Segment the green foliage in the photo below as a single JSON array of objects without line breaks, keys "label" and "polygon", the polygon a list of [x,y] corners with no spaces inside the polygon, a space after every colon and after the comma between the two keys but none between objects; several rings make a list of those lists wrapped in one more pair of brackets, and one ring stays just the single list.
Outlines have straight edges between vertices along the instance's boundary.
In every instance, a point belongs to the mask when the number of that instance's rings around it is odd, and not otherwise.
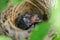
[{"label": "green foliage", "polygon": [[55,36],[53,40],[60,40],[60,36]]},{"label": "green foliage", "polygon": [[0,0],[0,12],[4,9],[5,9],[7,5],[9,0]]},{"label": "green foliage", "polygon": [[8,0],[0,0],[0,12],[2,12],[7,6],[10,1],[11,3],[11,5],[16,5],[24,1],[25,0],[10,0],[12,1]]},{"label": "green foliage", "polygon": [[51,16],[50,21],[54,28],[55,28],[55,32],[57,36],[53,39],[56,40],[60,40],[60,0],[53,0],[51,10]]},{"label": "green foliage", "polygon": [[43,40],[43,38],[47,35],[50,28],[50,23],[49,25],[48,21],[44,22],[43,22],[37,25],[36,26],[36,27],[33,32],[31,36],[30,40]]}]

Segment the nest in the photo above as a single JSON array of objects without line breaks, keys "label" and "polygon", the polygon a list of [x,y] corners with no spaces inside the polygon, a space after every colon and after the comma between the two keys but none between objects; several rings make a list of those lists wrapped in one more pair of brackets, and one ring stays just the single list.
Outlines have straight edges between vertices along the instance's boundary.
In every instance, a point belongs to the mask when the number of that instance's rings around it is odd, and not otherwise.
[{"label": "nest", "polygon": [[9,5],[11,6],[8,6],[6,10],[1,13],[1,17],[0,20],[1,18],[0,23],[2,30],[3,28],[3,33],[4,33],[9,36],[13,37],[13,39],[18,40],[20,39],[18,38],[22,38],[21,37],[26,39],[27,37],[27,40],[31,32],[28,32],[31,30],[23,30],[19,28],[16,26],[16,22],[15,22],[18,17],[20,16],[21,17],[23,15],[27,13],[31,15],[34,14],[38,13],[37,14],[41,17],[41,19],[45,21],[46,20],[48,20],[47,13],[48,15],[48,7],[47,3],[48,1],[46,3],[46,0],[42,1],[43,0],[27,0],[22,3],[14,6]]}]

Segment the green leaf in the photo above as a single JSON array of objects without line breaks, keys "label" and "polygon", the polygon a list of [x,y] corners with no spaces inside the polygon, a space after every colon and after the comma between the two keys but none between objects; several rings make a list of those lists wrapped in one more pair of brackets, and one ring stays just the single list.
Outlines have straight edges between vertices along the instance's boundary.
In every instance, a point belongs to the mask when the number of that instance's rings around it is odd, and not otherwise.
[{"label": "green leaf", "polygon": [[5,9],[7,5],[9,0],[0,0],[0,12]]},{"label": "green leaf", "polygon": [[37,25],[36,26],[36,27],[32,33],[32,34],[30,38],[30,40],[44,40],[42,39],[46,36],[44,35],[47,35],[50,28],[50,24],[47,22],[43,22]]}]

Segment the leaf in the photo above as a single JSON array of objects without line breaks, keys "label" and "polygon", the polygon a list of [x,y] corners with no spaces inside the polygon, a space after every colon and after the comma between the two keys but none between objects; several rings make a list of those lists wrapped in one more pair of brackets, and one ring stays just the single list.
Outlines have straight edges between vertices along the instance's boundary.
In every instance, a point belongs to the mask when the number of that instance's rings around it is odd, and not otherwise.
[{"label": "leaf", "polygon": [[0,0],[0,12],[5,9],[7,5],[9,0]]},{"label": "leaf", "polygon": [[36,26],[36,27],[32,33],[31,37],[30,35],[30,40],[43,40],[43,38],[44,38],[47,33],[48,35],[48,32],[50,28],[50,24],[47,22],[43,22],[37,25]]}]

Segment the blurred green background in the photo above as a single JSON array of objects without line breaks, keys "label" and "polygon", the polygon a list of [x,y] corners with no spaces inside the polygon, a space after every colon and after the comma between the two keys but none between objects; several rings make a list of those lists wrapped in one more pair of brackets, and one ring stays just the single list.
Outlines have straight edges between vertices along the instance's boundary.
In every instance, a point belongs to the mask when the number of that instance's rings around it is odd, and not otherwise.
[{"label": "blurred green background", "polygon": [[4,9],[5,9],[8,3],[8,0],[0,0],[0,12]]},{"label": "blurred green background", "polygon": [[[36,28],[33,30],[32,35],[30,36],[30,40],[43,40],[43,38],[45,37],[45,35],[47,35],[49,31],[50,28],[50,23],[47,21],[38,24],[38,25],[36,25]],[[12,2],[12,5],[15,5],[18,4],[24,1],[24,0],[0,0],[0,12],[2,12],[7,6],[10,1]],[[60,8],[60,6],[59,7],[57,5],[58,9],[54,7],[51,9],[51,18],[50,18],[50,21],[52,21],[51,23],[53,24],[54,23],[56,23],[53,20],[55,20],[55,19],[53,19],[55,17],[54,13],[58,14],[56,12],[57,10],[59,11],[60,10],[59,8]],[[13,40],[11,38],[3,35],[0,36],[0,40]],[[57,37],[57,36],[53,40],[60,40],[60,37]],[[60,1],[59,1],[59,4],[60,4]],[[55,1],[55,0],[54,0]],[[58,1],[58,0],[57,0]],[[59,10],[58,10],[59,9]],[[60,13],[60,12],[59,13]],[[59,21],[59,20],[58,20]],[[53,22],[53,23],[52,23]]]},{"label": "blurred green background", "polygon": [[25,0],[0,0],[0,12],[6,8],[9,2],[10,3],[12,4],[10,5],[15,5],[20,3],[24,1]]}]

